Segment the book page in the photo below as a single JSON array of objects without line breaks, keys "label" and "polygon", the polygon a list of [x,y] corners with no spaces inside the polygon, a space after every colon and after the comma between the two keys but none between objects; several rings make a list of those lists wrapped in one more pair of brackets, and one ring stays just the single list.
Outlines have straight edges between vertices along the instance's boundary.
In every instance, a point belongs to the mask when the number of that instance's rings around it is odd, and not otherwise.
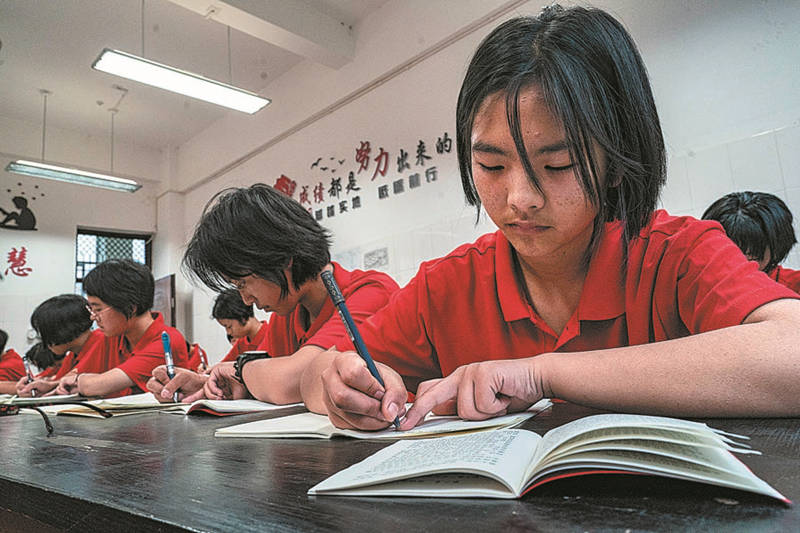
[{"label": "book page", "polygon": [[14,395],[0,395],[0,403],[20,406],[33,405],[38,406],[42,404],[67,402],[73,400],[84,399],[78,394],[70,394],[68,395],[57,395],[34,397],[21,397]]},{"label": "book page", "polygon": [[597,438],[598,434],[589,433],[598,430],[605,430],[611,428],[617,428],[613,431],[620,431],[620,428],[634,428],[639,427],[660,428],[669,428],[675,431],[691,432],[703,434],[713,438],[715,434],[704,424],[678,419],[663,417],[641,415],[619,414],[604,414],[585,417],[563,425],[552,430],[544,435],[542,444],[535,462],[540,462],[542,458],[549,454],[557,447],[570,440],[585,434],[589,435],[586,440]]},{"label": "book page", "polygon": [[[439,489],[434,478],[426,479],[423,475],[450,473],[470,473],[484,475],[499,482],[507,488],[507,497],[516,497],[523,483],[525,467],[542,438],[530,431],[506,429],[431,439],[397,442],[360,462],[330,477],[309,490],[309,494],[338,493],[344,489],[361,487],[360,494],[371,494],[367,487],[378,484],[385,484],[377,489],[382,494],[396,494],[386,483],[415,477],[420,486],[427,486],[426,495],[434,494],[444,496],[453,495],[445,488],[458,478],[458,485],[468,490],[471,476],[452,478]],[[410,484],[406,483],[397,489],[407,491]],[[498,489],[496,485],[490,483],[491,491],[496,493]],[[497,494],[483,494],[488,497],[497,497]],[[418,496],[423,494],[420,488]]]},{"label": "book page", "polygon": [[619,449],[583,452],[565,456],[553,462],[537,473],[529,485],[541,478],[565,469],[600,470],[615,470],[645,473],[705,483],[749,491],[785,500],[783,496],[754,474],[727,450],[710,448],[695,448],[690,454],[685,451],[678,455],[652,453],[633,449]]}]

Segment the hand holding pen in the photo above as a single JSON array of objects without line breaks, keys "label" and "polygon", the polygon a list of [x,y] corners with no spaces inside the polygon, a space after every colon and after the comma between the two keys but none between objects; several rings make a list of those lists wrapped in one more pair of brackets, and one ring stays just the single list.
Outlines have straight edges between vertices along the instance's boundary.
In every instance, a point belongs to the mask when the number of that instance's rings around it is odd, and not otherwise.
[{"label": "hand holding pen", "polygon": [[[170,338],[167,332],[163,330],[162,335],[162,341],[164,352],[165,362],[167,374],[170,379],[174,379],[175,375],[174,365],[171,351],[170,342]],[[179,403],[179,398],[177,390],[173,395],[173,400],[175,403]]]},{"label": "hand holding pen", "polygon": [[[336,306],[349,337],[353,343],[358,354],[365,362],[370,374],[379,382],[381,386],[385,387],[385,384],[355,324],[345,303],[345,300],[335,280],[332,272],[324,270],[321,274],[321,278],[335,306]],[[396,416],[393,422],[395,427],[399,427],[399,420]]]}]

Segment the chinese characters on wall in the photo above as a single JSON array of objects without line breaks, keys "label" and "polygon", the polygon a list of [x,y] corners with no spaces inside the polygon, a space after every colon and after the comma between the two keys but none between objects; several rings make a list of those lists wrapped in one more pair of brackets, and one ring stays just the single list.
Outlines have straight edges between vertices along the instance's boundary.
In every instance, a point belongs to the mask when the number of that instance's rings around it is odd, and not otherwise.
[{"label": "chinese characters on wall", "polygon": [[[310,164],[309,171],[315,176],[309,185],[298,185],[296,181],[283,174],[276,181],[274,187],[299,201],[314,217],[317,221],[338,216],[344,216],[371,201],[385,201],[395,196],[408,193],[437,181],[438,173],[434,158],[452,152],[453,139],[445,132],[430,146],[421,138],[409,152],[404,147],[393,153],[380,146],[375,147],[371,141],[361,141],[354,149],[353,165],[347,166],[347,159],[334,156],[318,157]],[[374,196],[365,192],[362,186],[375,183]]]}]

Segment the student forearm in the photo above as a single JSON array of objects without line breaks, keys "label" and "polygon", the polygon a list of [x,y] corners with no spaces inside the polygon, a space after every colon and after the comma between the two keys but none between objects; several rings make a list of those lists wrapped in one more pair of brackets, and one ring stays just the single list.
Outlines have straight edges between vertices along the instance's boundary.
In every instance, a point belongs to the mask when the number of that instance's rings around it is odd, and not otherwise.
[{"label": "student forearm", "polygon": [[300,385],[302,400],[309,411],[321,414],[327,414],[327,409],[323,400],[324,390],[321,376],[323,371],[332,363],[338,352],[334,351],[326,351],[321,353],[310,362],[305,368],[302,374]]},{"label": "student forearm", "polygon": [[622,411],[683,416],[795,416],[800,414],[800,361],[794,347],[800,346],[799,325],[788,328],[786,324],[764,322],[756,324],[747,324],[664,342],[629,347],[570,354],[549,354],[531,360],[532,364],[538,365],[544,388],[554,397],[594,407]]},{"label": "student forearm", "polygon": [[306,345],[291,356],[279,357],[254,361],[245,366],[243,372],[243,378],[251,395],[257,399],[278,405],[301,402],[303,400],[301,390],[301,377],[307,365],[313,361],[316,356],[322,353],[322,349]]},{"label": "student forearm", "polygon": [[78,375],[77,388],[78,393],[84,396],[105,396],[119,391],[122,389],[133,386],[134,382],[121,370],[116,368],[101,374],[91,374],[87,373]]},{"label": "student forearm", "polygon": [[16,394],[16,382],[7,381],[9,382],[0,382],[0,394]]}]

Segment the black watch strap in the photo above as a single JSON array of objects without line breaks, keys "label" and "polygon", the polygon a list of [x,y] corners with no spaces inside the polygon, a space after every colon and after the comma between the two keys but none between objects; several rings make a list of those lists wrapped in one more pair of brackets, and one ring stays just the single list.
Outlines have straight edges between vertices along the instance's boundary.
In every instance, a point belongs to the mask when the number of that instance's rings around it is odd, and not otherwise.
[{"label": "black watch strap", "polygon": [[254,360],[268,358],[271,356],[265,351],[247,351],[240,354],[234,362],[235,379],[244,385],[242,374],[243,369],[246,364]]}]

